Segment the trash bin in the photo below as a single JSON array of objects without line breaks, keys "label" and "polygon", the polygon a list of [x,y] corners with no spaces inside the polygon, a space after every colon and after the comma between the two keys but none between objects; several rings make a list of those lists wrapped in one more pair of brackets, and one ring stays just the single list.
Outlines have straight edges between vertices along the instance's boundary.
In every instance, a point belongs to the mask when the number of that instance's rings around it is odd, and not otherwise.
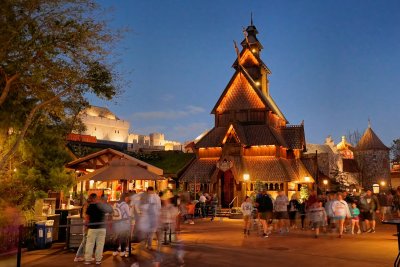
[{"label": "trash bin", "polygon": [[46,230],[46,221],[37,221],[35,225],[36,227],[36,234],[35,247],[38,249],[44,249],[46,244],[46,236],[45,238]]},{"label": "trash bin", "polygon": [[45,222],[45,246],[46,248],[50,248],[52,246],[53,236],[53,230],[54,220],[48,220],[46,221]]},{"label": "trash bin", "polygon": [[41,249],[50,248],[52,245],[52,237],[54,220],[43,220],[45,221],[40,221],[36,222],[36,247],[37,249]]}]

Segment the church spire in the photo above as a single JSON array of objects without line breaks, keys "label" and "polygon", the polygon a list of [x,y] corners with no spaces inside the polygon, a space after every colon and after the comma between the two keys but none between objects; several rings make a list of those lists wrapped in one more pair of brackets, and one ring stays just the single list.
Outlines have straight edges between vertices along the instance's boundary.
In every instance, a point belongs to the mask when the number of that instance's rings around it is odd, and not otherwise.
[{"label": "church spire", "polygon": [[250,25],[245,29],[245,33],[246,37],[245,38],[241,43],[241,45],[244,47],[242,48],[248,47],[254,53],[259,53],[263,48],[263,47],[257,38],[258,31],[253,22],[253,15],[251,12],[251,18]]}]

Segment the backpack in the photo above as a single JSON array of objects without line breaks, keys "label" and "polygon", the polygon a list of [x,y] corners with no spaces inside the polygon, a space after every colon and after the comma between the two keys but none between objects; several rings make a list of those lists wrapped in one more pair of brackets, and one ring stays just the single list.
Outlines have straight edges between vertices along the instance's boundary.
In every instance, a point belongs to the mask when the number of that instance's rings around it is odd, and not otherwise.
[{"label": "backpack", "polygon": [[121,220],[122,218],[122,212],[121,210],[117,205],[116,203],[113,208],[112,219],[115,220]]}]

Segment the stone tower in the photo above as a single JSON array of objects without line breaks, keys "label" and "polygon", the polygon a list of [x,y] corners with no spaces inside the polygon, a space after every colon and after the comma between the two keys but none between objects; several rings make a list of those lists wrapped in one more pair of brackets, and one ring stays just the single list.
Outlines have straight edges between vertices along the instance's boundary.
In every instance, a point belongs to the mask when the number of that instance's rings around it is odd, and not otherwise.
[{"label": "stone tower", "polygon": [[389,148],[385,146],[369,125],[360,140],[355,149],[354,155],[360,169],[361,175],[361,180],[363,188],[368,189],[372,189],[372,184],[381,184],[383,181],[387,187],[390,183],[390,169],[389,152]]}]

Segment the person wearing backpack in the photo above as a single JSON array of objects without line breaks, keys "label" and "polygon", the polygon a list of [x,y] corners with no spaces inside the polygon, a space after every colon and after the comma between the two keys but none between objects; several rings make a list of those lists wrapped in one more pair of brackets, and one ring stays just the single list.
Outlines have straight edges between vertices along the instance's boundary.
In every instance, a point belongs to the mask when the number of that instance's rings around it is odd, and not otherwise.
[{"label": "person wearing backpack", "polygon": [[129,201],[129,195],[126,193],[124,193],[118,202],[114,204],[113,211],[113,230],[115,235],[115,239],[113,256],[118,256],[118,250],[120,247],[120,257],[128,257],[129,253],[129,246],[130,224],[130,212],[128,203]]},{"label": "person wearing backpack", "polygon": [[261,223],[263,227],[263,237],[268,237],[269,234],[268,229],[268,222],[272,219],[273,209],[273,204],[271,196],[267,195],[267,191],[265,188],[262,190],[262,194],[258,195],[256,199],[256,206],[258,210],[260,218]]}]

